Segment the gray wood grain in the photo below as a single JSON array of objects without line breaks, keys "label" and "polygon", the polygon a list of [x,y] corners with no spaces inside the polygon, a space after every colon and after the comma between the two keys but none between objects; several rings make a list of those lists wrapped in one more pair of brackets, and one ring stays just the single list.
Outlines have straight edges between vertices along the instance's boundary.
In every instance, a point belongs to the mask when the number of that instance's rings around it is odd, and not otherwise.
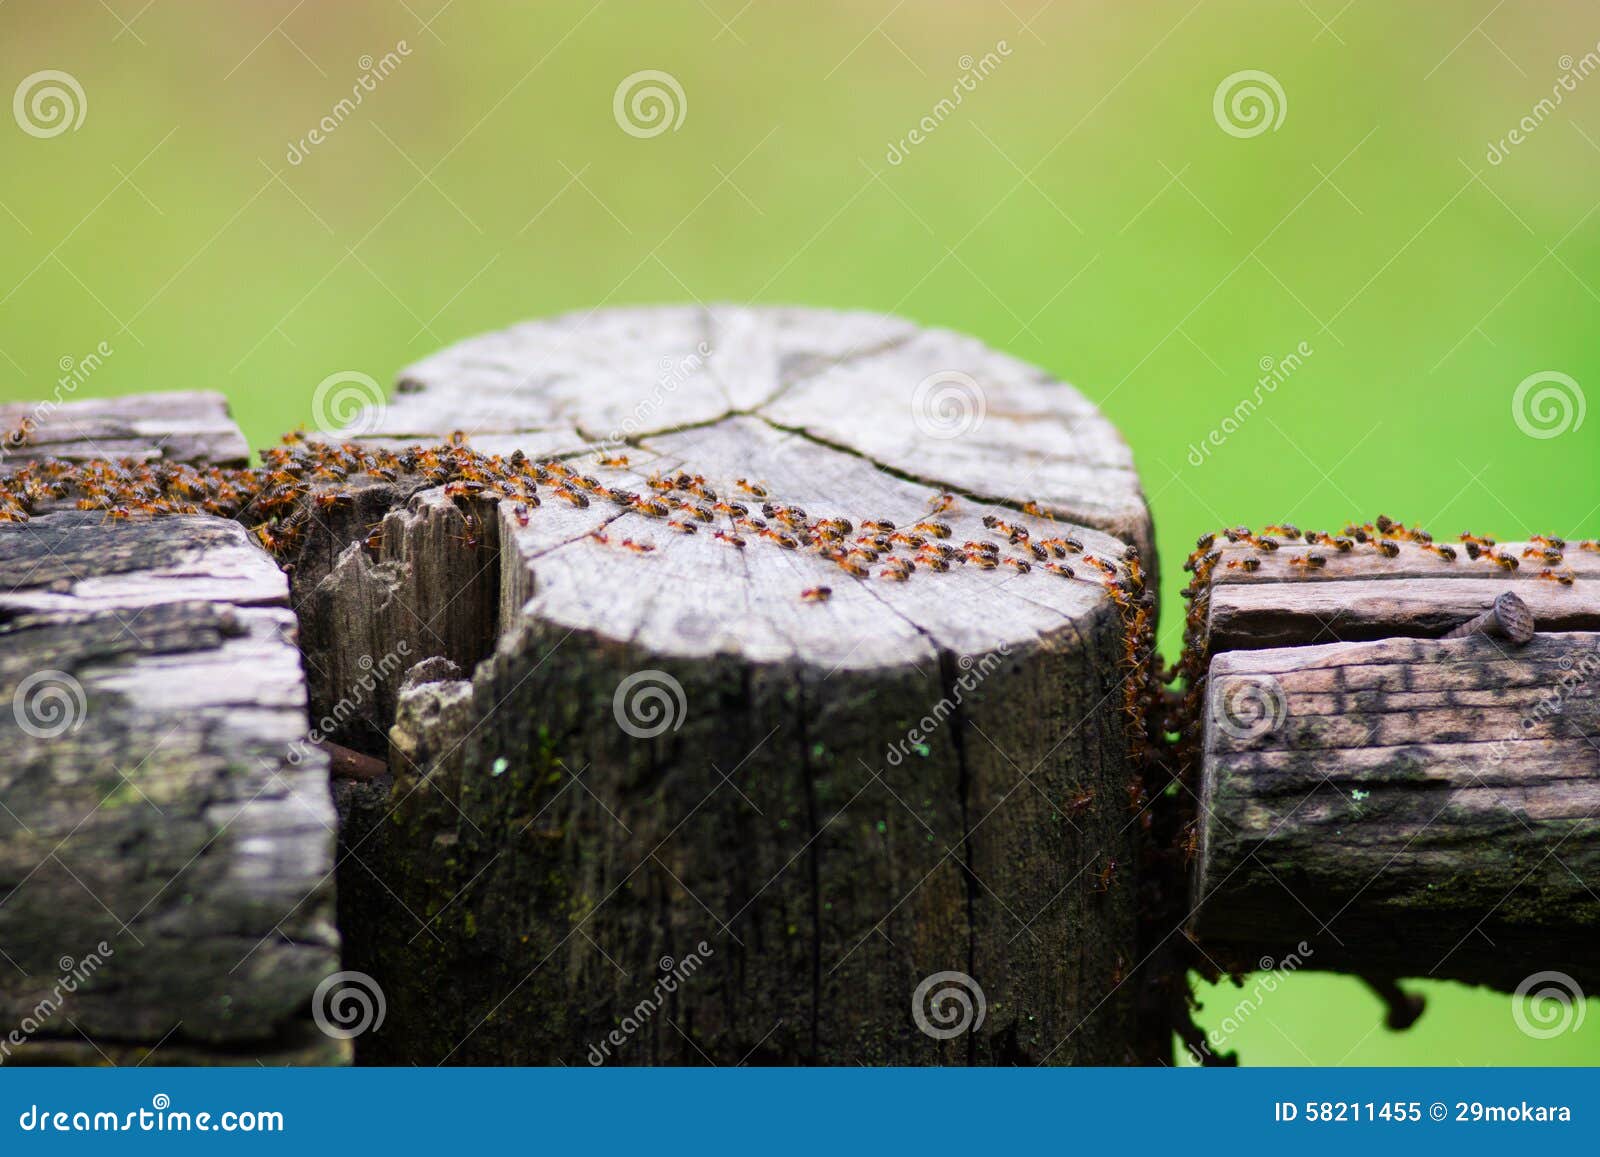
[{"label": "gray wood grain", "polygon": [[352,426],[361,434],[408,440],[465,428],[480,447],[495,453],[508,442],[486,436],[535,433],[540,441],[522,446],[532,456],[604,442],[650,439],[652,435],[745,413],[868,459],[882,469],[967,495],[1017,506],[1032,499],[1058,519],[1108,531],[1153,556],[1147,511],[1129,448],[1114,427],[1075,388],[964,335],[920,328],[902,319],[867,313],[794,308],[720,306],[601,310],[532,322],[455,345],[402,372],[394,400]]},{"label": "gray wood grain", "polygon": [[[341,1045],[317,1032],[306,1014],[317,981],[338,968],[338,937],[332,923],[333,816],[324,757],[312,747],[293,763],[290,749],[305,736],[305,691],[284,575],[235,522],[188,516],[111,526],[98,514],[72,512],[0,526],[0,739],[8,753],[0,770],[0,938],[0,1026],[39,1022],[7,1055],[15,1060],[75,1059],[84,1063],[141,1056],[166,1040],[178,1055],[221,1061],[338,1059]],[[60,960],[104,957],[98,972],[45,1018],[35,1012],[66,970]]]},{"label": "gray wood grain", "polygon": [[0,466],[49,457],[71,460],[132,458],[225,466],[245,466],[249,456],[249,446],[230,416],[225,396],[215,392],[175,391],[114,398],[0,404],[0,435],[11,435],[27,419],[33,428],[23,444],[0,443]]},{"label": "gray wood grain", "polygon": [[[1406,541],[1395,558],[1385,558],[1368,546],[1345,555],[1323,547],[1289,546],[1264,553],[1238,543],[1221,547],[1222,561],[1213,573],[1208,626],[1213,652],[1345,640],[1369,640],[1395,636],[1434,637],[1488,608],[1500,592],[1513,589],[1533,610],[1539,630],[1600,630],[1600,554],[1569,547],[1553,570],[1571,572],[1575,581],[1569,586],[1537,577],[1544,564],[1526,558],[1510,573],[1481,559],[1447,562]],[[1290,558],[1311,553],[1325,557],[1326,567],[1309,573],[1292,565]],[[1258,558],[1259,569],[1249,573],[1226,567],[1230,560]],[[1497,551],[1518,558],[1529,543],[1513,542],[1496,547]]]},{"label": "gray wood grain", "polygon": [[[332,536],[323,563],[298,575],[315,619],[334,622],[379,599],[359,647],[375,654],[402,636],[473,674],[397,693],[389,807],[358,812],[344,838],[371,870],[340,874],[347,963],[378,976],[405,1031],[358,1042],[368,1060],[581,1063],[625,1025],[606,1062],[1122,1062],[1135,1059],[1132,988],[1136,879],[1119,683],[1120,619],[1089,566],[1081,578],[959,566],[899,583],[851,577],[824,559],[749,535],[742,551],[713,538],[725,515],[690,536],[599,497],[577,509],[545,490],[525,526],[503,502],[464,546],[464,506],[397,486],[373,557],[348,552],[356,528]],[[471,340],[407,370],[391,405],[358,418],[350,431],[384,444],[463,431],[486,453],[561,454],[605,484],[645,494],[650,472],[686,469],[759,515],[760,500],[734,492],[742,477],[811,515],[916,523],[950,490],[952,541],[992,537],[980,520],[990,512],[1116,560],[1126,540],[1149,546],[1149,522],[1124,443],[1074,390],[971,341],[874,315],[715,307],[577,314]],[[981,382],[988,413],[973,445],[922,435],[908,407],[919,380],[944,369]],[[987,995],[987,1018],[977,1031],[943,1042],[917,1030],[910,999],[924,976],[953,969],[973,976]],[[622,728],[618,698],[635,678],[661,689],[668,726]],[[657,1012],[633,1024],[666,959],[695,952],[704,967]],[[602,442],[630,458],[627,468],[600,466],[591,450]],[[803,602],[802,589],[831,586],[829,602]],[[1061,522],[1017,513],[1029,499]]]},{"label": "gray wood grain", "polygon": [[[1297,950],[1308,967],[1399,977],[1455,978],[1510,990],[1539,970],[1564,971],[1591,992],[1600,981],[1600,903],[1591,887],[1600,869],[1600,634],[1544,631],[1522,649],[1485,637],[1440,641],[1403,638],[1228,652],[1213,658],[1206,690],[1202,843],[1196,880],[1197,930],[1208,950],[1249,969],[1259,955],[1278,960]],[[1472,582],[1398,579],[1308,584],[1298,589],[1422,589],[1434,606],[1465,605]]]},{"label": "gray wood grain", "polygon": [[[333,922],[334,819],[324,755],[306,744],[306,691],[285,575],[236,522],[201,516],[111,522],[100,512],[65,511],[0,525],[0,864],[0,1061],[16,1063],[326,1063],[349,1059],[349,1045],[321,1033],[308,1012],[316,984],[338,969],[339,941]],[[37,417],[26,446],[9,446],[0,469],[46,455],[76,461],[105,456],[242,466],[248,454],[219,394],[181,393],[0,408],[0,428]]]}]

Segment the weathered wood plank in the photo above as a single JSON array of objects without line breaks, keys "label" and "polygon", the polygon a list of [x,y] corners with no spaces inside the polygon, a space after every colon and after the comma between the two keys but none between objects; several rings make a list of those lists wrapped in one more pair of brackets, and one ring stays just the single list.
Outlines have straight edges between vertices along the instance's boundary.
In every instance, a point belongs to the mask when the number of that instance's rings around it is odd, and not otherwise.
[{"label": "weathered wood plank", "polygon": [[50,457],[73,460],[130,458],[225,466],[244,466],[249,458],[249,446],[230,416],[225,396],[215,392],[183,391],[142,394],[138,396],[53,402],[20,402],[0,405],[0,435],[11,435],[27,422],[30,429],[24,441],[0,443],[0,467]]},{"label": "weathered wood plank", "polygon": [[[1244,964],[1308,942],[1307,966],[1376,975],[1456,978],[1511,989],[1533,972],[1551,968],[1568,973],[1588,989],[1600,983],[1600,906],[1591,884],[1600,871],[1600,634],[1542,632],[1521,649],[1484,636],[1442,641],[1403,638],[1221,653],[1212,660],[1207,687],[1196,928],[1208,950]],[[1417,586],[1413,580],[1308,584],[1306,590]]]},{"label": "weathered wood plank", "polygon": [[[1290,545],[1265,553],[1244,544],[1222,544],[1210,591],[1208,626],[1212,652],[1334,641],[1364,641],[1397,636],[1434,637],[1489,607],[1500,592],[1513,589],[1533,610],[1540,631],[1600,630],[1600,554],[1570,547],[1551,569],[1573,574],[1571,586],[1537,576],[1548,564],[1528,558],[1513,572],[1461,553],[1456,562],[1447,562],[1412,542],[1401,542],[1393,559],[1365,546],[1346,554],[1320,546]],[[1313,553],[1325,558],[1326,566],[1310,572],[1295,566],[1291,559]],[[1499,545],[1496,551],[1518,558],[1530,544],[1519,542]],[[1255,558],[1259,568],[1251,572],[1229,568],[1228,563]]]},{"label": "weathered wood plank", "polygon": [[[334,825],[325,756],[306,740],[306,693],[285,575],[236,522],[201,516],[112,521],[102,512],[63,511],[0,525],[0,740],[7,752],[0,776],[0,1021],[16,1034],[0,1040],[0,1060],[30,1063],[181,1063],[328,1062],[349,1058],[349,1046],[320,1032],[309,1013],[313,989],[339,966],[332,893]],[[25,446],[11,446],[2,468],[26,459],[115,457],[240,465],[248,455],[219,395],[171,394],[97,402],[8,407],[0,426],[38,415]]]}]

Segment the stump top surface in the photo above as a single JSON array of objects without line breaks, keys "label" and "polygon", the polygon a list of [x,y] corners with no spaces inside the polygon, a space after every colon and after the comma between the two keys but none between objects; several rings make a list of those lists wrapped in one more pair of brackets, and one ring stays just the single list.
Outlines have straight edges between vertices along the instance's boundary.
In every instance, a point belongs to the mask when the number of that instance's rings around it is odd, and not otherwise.
[{"label": "stump top surface", "polygon": [[[1076,579],[1048,572],[1028,550],[982,524],[986,514],[1026,527],[1034,539],[1071,536],[1089,553],[1116,561],[1131,541],[1149,558],[1150,524],[1128,447],[1110,424],[1074,388],[968,337],[880,315],[791,308],[756,309],[714,306],[608,310],[535,322],[462,342],[404,371],[392,402],[361,414],[349,432],[385,440],[424,440],[462,429],[483,452],[560,457],[604,485],[651,497],[650,475],[685,471],[761,519],[763,502],[802,507],[809,516],[851,520],[883,519],[906,531],[930,516],[950,526],[949,545],[992,539],[1006,556],[1030,561],[1032,572],[955,563],[942,573],[919,565],[906,583],[882,577],[886,556],[861,580],[802,546],[792,550],[748,527],[737,529],[725,508],[691,535],[599,495],[579,509],[541,487],[541,504],[524,525],[502,503],[501,543],[528,571],[518,589],[526,616],[635,643],[651,653],[691,657],[730,652],[758,662],[801,658],[830,667],[876,667],[920,662],[941,649],[974,654],[1066,634],[1106,600],[1101,573],[1079,554],[1049,560],[1073,567]],[[831,587],[827,603],[802,601],[803,589]],[[932,515],[942,493],[956,496],[950,510]],[[743,550],[714,535],[717,530],[744,538]],[[767,491],[765,499],[740,486],[741,479]],[[626,454],[626,467],[603,462]]]}]

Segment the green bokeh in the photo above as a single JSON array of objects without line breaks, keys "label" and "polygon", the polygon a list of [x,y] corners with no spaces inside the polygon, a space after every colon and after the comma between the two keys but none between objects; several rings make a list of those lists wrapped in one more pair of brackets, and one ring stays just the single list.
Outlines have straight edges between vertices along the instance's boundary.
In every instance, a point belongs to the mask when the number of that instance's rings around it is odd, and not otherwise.
[{"label": "green bokeh", "polygon": [[[0,401],[49,396],[62,370],[106,341],[113,351],[77,396],[179,388],[221,389],[257,445],[308,419],[314,385],[332,373],[356,369],[387,381],[399,367],[455,339],[534,316],[607,304],[730,300],[872,308],[974,333],[1079,385],[1128,435],[1154,508],[1166,570],[1164,647],[1179,631],[1176,561],[1202,529],[1283,519],[1320,526],[1381,511],[1447,532],[1595,534],[1600,528],[1600,417],[1546,439],[1524,434],[1511,413],[1516,384],[1541,370],[1567,373],[1591,396],[1600,380],[1600,76],[1582,79],[1548,112],[1533,110],[1600,36],[1592,5],[1449,3],[933,3],[474,3],[217,4],[14,0],[0,7],[0,90],[43,68],[70,71],[86,92],[88,113],[80,129],[38,140],[0,119]],[[1409,1035],[1386,1033],[1375,1001],[1347,978],[1297,975],[1233,1036],[1247,1063],[1592,1063],[1600,1059],[1600,1020],[1546,1042],[1517,1031],[1505,996],[1430,984],[1431,1011]],[[647,140],[619,131],[611,100],[621,78],[648,67],[673,73],[688,98],[682,127]],[[1218,81],[1244,68],[1270,71],[1287,96],[1283,124],[1248,140],[1223,133],[1212,115]],[[405,41],[410,55],[300,164],[285,155],[352,88],[365,65]],[[1190,453],[1255,389],[1262,359],[1280,359],[1304,342],[1313,353],[1196,467]],[[987,51],[1001,61],[899,164],[885,156]],[[1498,165],[1485,154],[1527,115],[1538,122]],[[1217,1024],[1239,997],[1229,985],[1209,993],[1203,1023]]]}]

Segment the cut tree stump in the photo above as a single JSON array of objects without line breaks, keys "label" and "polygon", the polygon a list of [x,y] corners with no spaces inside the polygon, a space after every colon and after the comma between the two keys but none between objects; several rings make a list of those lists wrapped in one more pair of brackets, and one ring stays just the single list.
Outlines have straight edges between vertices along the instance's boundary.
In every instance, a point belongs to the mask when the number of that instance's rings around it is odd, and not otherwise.
[{"label": "cut tree stump", "polygon": [[[358,496],[320,516],[294,569],[312,670],[328,670],[326,700],[405,643],[408,660],[451,660],[408,680],[396,666],[346,716],[351,743],[391,730],[392,796],[352,803],[338,888],[347,966],[377,976],[388,999],[388,1028],[357,1043],[363,1061],[407,1063],[1117,1063],[1158,1060],[1134,1050],[1135,832],[1120,684],[1121,619],[1088,563],[1079,578],[959,565],[898,582],[853,578],[826,560],[743,531],[742,551],[713,536],[732,527],[724,512],[691,536],[601,497],[578,509],[544,488],[525,526],[511,504],[451,498],[398,481],[351,479]],[[344,435],[394,447],[466,432],[480,452],[564,457],[606,486],[651,495],[647,474],[685,470],[759,518],[763,499],[737,487],[741,477],[811,515],[917,523],[949,491],[951,542],[987,538],[986,513],[1116,561],[1132,543],[1151,561],[1149,519],[1126,444],[1075,390],[967,338],[869,314],[714,307],[616,310],[535,323],[462,343],[404,373],[393,403],[360,417]],[[959,1033],[931,1033],[959,1020],[948,987],[976,982],[986,1005]],[[829,585],[831,601],[802,602],[802,590]],[[628,466],[598,464],[598,446]]]},{"label": "cut tree stump", "polygon": [[[111,524],[101,512],[67,511],[0,525],[0,803],[0,1022],[0,1060],[27,1063],[330,1063],[349,1057],[349,1045],[319,1032],[310,1014],[312,991],[338,967],[338,935],[331,921],[334,826],[325,755],[309,747],[296,765],[289,752],[306,735],[306,694],[284,574],[235,521],[199,516]],[[26,449],[77,460],[102,455],[240,462],[244,444],[217,395],[178,394],[64,405],[45,415]],[[9,407],[1,420],[10,428],[38,407]]]},{"label": "cut tree stump", "polygon": [[[1247,967],[1294,952],[1307,968],[1343,970],[1378,978],[1450,978],[1512,990],[1538,971],[1563,971],[1590,992],[1600,985],[1600,906],[1591,883],[1600,877],[1600,556],[1570,549],[1562,563],[1577,576],[1570,587],[1537,578],[1533,566],[1506,573],[1483,560],[1448,563],[1406,542],[1395,560],[1327,552],[1327,567],[1314,578],[1295,579],[1280,549],[1250,575],[1218,567],[1210,599],[1211,663],[1207,677],[1196,930],[1209,952]],[[1519,595],[1533,612],[1538,633],[1524,646],[1485,635],[1442,640],[1443,633],[1488,609],[1505,590]],[[1254,552],[1228,545],[1224,559]],[[1525,543],[1499,548],[1520,556]]]}]

